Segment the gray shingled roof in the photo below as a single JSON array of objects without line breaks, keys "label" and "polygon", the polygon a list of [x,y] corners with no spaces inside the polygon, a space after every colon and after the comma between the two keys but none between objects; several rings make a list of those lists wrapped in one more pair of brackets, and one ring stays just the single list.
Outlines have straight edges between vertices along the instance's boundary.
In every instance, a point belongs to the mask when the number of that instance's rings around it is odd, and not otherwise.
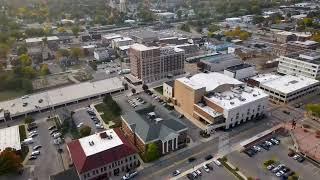
[{"label": "gray shingled roof", "polygon": [[[187,129],[187,126],[185,125],[181,122],[177,120],[173,119],[165,119],[160,122],[157,123],[153,120],[149,120],[147,117],[147,113],[152,112],[154,108],[146,108],[141,110],[128,112],[126,114],[122,115],[123,119],[127,122],[132,130],[146,143],[150,141],[152,141],[160,139],[160,140],[164,139],[171,134],[175,134],[182,130]],[[136,125],[134,128],[134,124]]]}]

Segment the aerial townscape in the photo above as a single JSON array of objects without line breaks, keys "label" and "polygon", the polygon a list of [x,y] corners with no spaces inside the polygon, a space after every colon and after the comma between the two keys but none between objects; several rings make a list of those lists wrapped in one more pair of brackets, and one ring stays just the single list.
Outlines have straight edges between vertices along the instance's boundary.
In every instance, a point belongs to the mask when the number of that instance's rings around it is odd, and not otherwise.
[{"label": "aerial townscape", "polygon": [[204,180],[320,180],[320,0],[0,0],[0,180]]}]

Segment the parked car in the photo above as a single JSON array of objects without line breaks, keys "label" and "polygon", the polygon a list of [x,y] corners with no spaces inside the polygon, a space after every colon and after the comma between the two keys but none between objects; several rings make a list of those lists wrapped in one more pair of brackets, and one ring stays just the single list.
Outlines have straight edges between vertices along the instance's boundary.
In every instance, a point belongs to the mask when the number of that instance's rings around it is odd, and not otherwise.
[{"label": "parked car", "polygon": [[81,122],[81,124],[80,122],[77,126],[77,128],[79,128],[83,125],[85,124]]},{"label": "parked car", "polygon": [[191,157],[187,160],[190,162],[192,162],[196,160],[196,158],[195,157]]},{"label": "parked car", "polygon": [[201,169],[198,169],[194,172],[196,172],[198,176],[202,176],[202,174],[200,170]]},{"label": "parked car", "polygon": [[60,133],[56,133],[52,135],[54,139],[61,137],[62,134]]},{"label": "parked car", "polygon": [[62,143],[62,139],[60,137],[58,138],[57,138],[53,140],[53,144],[57,145]]},{"label": "parked car", "polygon": [[273,171],[271,172],[276,173],[280,170],[282,170],[280,169],[286,165],[283,164],[281,164],[279,165],[271,170]]},{"label": "parked car", "polygon": [[203,167],[204,171],[208,173],[209,171],[210,173],[210,169],[205,165],[203,165]]},{"label": "parked car", "polygon": [[51,125],[48,129],[48,130],[52,130],[56,128],[56,126],[54,124],[52,127]]},{"label": "parked car", "polygon": [[58,129],[53,129],[50,133],[50,135],[54,135],[53,134],[58,132]]},{"label": "parked car", "polygon": [[300,155],[299,154],[295,154],[293,157],[293,159],[298,160],[296,159],[300,158]]},{"label": "parked car", "polygon": [[33,160],[37,159],[37,156],[33,155],[32,154],[29,158],[29,160]]},{"label": "parked car", "polygon": [[262,151],[261,147],[257,146],[254,145],[253,148],[254,149],[259,152]]},{"label": "parked car", "polygon": [[212,161],[218,166],[221,166],[221,162],[218,160],[216,159]]},{"label": "parked car", "polygon": [[205,160],[209,160],[213,158],[213,156],[211,155],[207,155],[205,158]]},{"label": "parked car", "polygon": [[205,165],[210,169],[208,170],[213,170],[213,167],[208,163],[206,164]]},{"label": "parked car", "polygon": [[283,174],[284,176],[284,172],[281,170],[277,172],[276,175],[278,177],[282,176]]},{"label": "parked car", "polygon": [[194,178],[194,176],[190,173],[189,173],[186,175],[189,180],[193,180]]},{"label": "parked car", "polygon": [[265,141],[265,145],[266,144],[270,146],[274,145],[269,141]]},{"label": "parked car", "polygon": [[137,171],[133,171],[135,172],[128,173],[121,178],[124,180],[128,180],[134,177],[138,174]]},{"label": "parked car", "polygon": [[33,147],[33,150],[36,150],[41,148],[43,146],[39,145],[37,145]]},{"label": "parked car", "polygon": [[265,143],[261,143],[260,146],[264,149],[268,151],[269,149],[270,151],[270,146]]},{"label": "parked car", "polygon": [[33,138],[39,135],[37,134],[39,133],[35,133],[31,134],[27,137],[32,138]]},{"label": "parked car", "polygon": [[306,159],[302,156],[301,156],[296,160],[301,163]]},{"label": "parked car", "polygon": [[198,175],[195,171],[193,172],[192,173],[193,177],[196,178],[198,177]]},{"label": "parked car", "polygon": [[271,170],[275,168],[275,166],[276,165],[272,164],[266,167],[268,168],[266,169]]},{"label": "parked car", "polygon": [[179,170],[175,170],[172,174],[174,176],[178,176],[181,172]]},{"label": "parked car", "polygon": [[34,151],[32,151],[31,155],[33,156],[40,155],[40,151],[38,150]]},{"label": "parked car", "polygon": [[270,142],[275,145],[279,145],[281,143],[277,140],[272,138],[271,137]]}]

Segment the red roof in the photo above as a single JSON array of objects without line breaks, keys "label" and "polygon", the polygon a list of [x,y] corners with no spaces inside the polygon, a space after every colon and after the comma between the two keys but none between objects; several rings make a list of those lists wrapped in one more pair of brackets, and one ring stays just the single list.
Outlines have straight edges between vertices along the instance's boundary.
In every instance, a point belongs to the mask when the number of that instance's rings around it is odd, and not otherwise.
[{"label": "red roof", "polygon": [[136,149],[134,147],[126,138],[120,130],[121,129],[114,129],[114,130],[117,134],[123,143],[123,144],[106,150],[89,156],[86,156],[79,141],[80,140],[75,140],[67,144],[71,157],[76,168],[79,174],[80,173],[81,174],[90,170],[98,168],[107,164],[113,162],[117,161],[127,156],[137,153]]}]

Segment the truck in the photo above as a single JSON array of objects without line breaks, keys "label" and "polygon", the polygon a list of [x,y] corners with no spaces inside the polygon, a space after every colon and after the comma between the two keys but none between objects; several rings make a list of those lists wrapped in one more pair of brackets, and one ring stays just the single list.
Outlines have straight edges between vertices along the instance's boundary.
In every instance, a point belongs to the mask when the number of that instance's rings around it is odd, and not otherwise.
[{"label": "truck", "polygon": [[34,143],[34,142],[33,138],[28,138],[23,141],[21,142],[24,144],[30,144]]}]

